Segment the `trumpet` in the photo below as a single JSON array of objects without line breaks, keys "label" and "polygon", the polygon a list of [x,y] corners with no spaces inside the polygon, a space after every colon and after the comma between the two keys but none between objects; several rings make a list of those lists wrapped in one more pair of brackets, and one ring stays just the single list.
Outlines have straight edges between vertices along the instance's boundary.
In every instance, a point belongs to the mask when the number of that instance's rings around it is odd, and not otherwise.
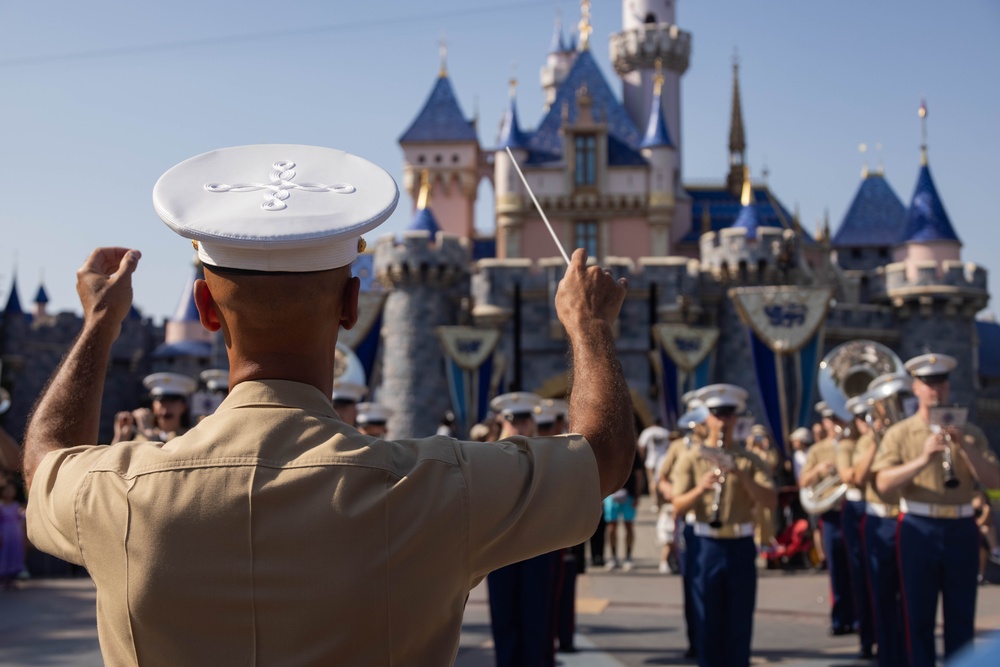
[{"label": "trumpet", "polygon": [[946,488],[955,488],[959,486],[960,482],[955,471],[952,449],[953,443],[953,439],[950,433],[943,428],[941,424],[932,422],[931,427],[932,432],[936,434],[943,434],[945,439],[946,447],[942,453],[942,466],[944,474],[944,484]]},{"label": "trumpet", "polygon": [[726,479],[725,471],[722,467],[723,463],[721,454],[724,448],[725,440],[724,434],[721,430],[717,442],[715,461],[717,465],[714,472],[718,479],[713,485],[713,491],[712,516],[708,526],[716,529],[722,527],[721,514],[721,500]]}]

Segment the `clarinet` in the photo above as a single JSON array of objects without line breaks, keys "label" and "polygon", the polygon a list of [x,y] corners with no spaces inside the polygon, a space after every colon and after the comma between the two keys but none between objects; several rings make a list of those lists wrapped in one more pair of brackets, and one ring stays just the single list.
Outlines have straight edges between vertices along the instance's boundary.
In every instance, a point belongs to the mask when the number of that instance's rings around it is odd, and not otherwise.
[{"label": "clarinet", "polygon": [[[723,486],[726,480],[724,472],[720,467],[716,467],[714,471],[718,477],[718,481],[713,484],[713,489],[714,493],[712,507],[712,517],[709,526],[715,529],[722,527],[721,514],[721,498],[723,491]],[[720,431],[719,437],[717,443],[717,448],[722,452],[725,442],[724,432]]]}]

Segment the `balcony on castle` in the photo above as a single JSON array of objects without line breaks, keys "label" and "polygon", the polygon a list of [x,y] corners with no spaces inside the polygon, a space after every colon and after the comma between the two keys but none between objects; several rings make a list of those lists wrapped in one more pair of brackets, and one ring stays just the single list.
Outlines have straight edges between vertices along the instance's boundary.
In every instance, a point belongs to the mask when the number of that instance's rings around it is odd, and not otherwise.
[{"label": "balcony on castle", "polygon": [[666,23],[647,24],[612,35],[610,39],[610,57],[617,74],[622,75],[636,69],[650,68],[656,58],[661,58],[664,69],[684,73],[689,65],[691,46],[691,36],[689,32],[680,30],[677,25]]}]

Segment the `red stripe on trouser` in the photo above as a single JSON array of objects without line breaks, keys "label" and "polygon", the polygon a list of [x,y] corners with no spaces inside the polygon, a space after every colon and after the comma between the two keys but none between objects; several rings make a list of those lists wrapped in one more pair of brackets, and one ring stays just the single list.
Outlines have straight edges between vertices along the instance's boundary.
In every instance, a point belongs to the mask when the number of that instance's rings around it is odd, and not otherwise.
[{"label": "red stripe on trouser", "polygon": [[901,511],[897,519],[896,538],[896,548],[897,562],[901,601],[905,641],[908,659],[911,665],[913,661],[913,652],[911,642],[911,638],[910,623],[907,604],[905,587],[903,579],[902,553],[901,530],[903,519],[905,514]]},{"label": "red stripe on trouser", "polygon": [[877,643],[878,627],[873,579],[871,573],[866,536],[866,526],[868,519],[868,514],[862,514],[860,522],[860,534],[862,549],[862,564],[863,574],[866,580],[866,588],[868,595],[868,602],[870,610],[870,615],[873,634]]}]

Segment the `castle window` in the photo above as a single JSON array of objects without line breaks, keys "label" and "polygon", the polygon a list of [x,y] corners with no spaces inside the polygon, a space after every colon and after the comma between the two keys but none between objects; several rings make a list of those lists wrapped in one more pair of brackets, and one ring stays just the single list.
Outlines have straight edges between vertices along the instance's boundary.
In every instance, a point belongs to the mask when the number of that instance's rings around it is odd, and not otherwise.
[{"label": "castle window", "polygon": [[852,248],[851,251],[851,258],[854,259],[861,259],[862,257],[862,250],[859,248]]},{"label": "castle window", "polygon": [[882,247],[878,249],[878,256],[880,259],[884,259],[888,258],[888,248]]},{"label": "castle window", "polygon": [[439,153],[437,156],[436,154],[434,159],[435,163],[441,163],[442,161],[442,157]]},{"label": "castle window", "polygon": [[426,160],[426,156],[421,154],[422,155],[418,155],[417,160],[418,164],[424,164]]},{"label": "castle window", "polygon": [[576,136],[574,140],[575,154],[575,185],[579,187],[588,187],[596,184],[596,135],[581,134]]},{"label": "castle window", "polygon": [[458,154],[453,154],[452,157],[452,163],[458,163],[460,159]]},{"label": "castle window", "polygon": [[595,257],[599,257],[598,248],[598,225],[596,221],[579,221],[575,223],[575,247],[586,249],[588,256]]}]

